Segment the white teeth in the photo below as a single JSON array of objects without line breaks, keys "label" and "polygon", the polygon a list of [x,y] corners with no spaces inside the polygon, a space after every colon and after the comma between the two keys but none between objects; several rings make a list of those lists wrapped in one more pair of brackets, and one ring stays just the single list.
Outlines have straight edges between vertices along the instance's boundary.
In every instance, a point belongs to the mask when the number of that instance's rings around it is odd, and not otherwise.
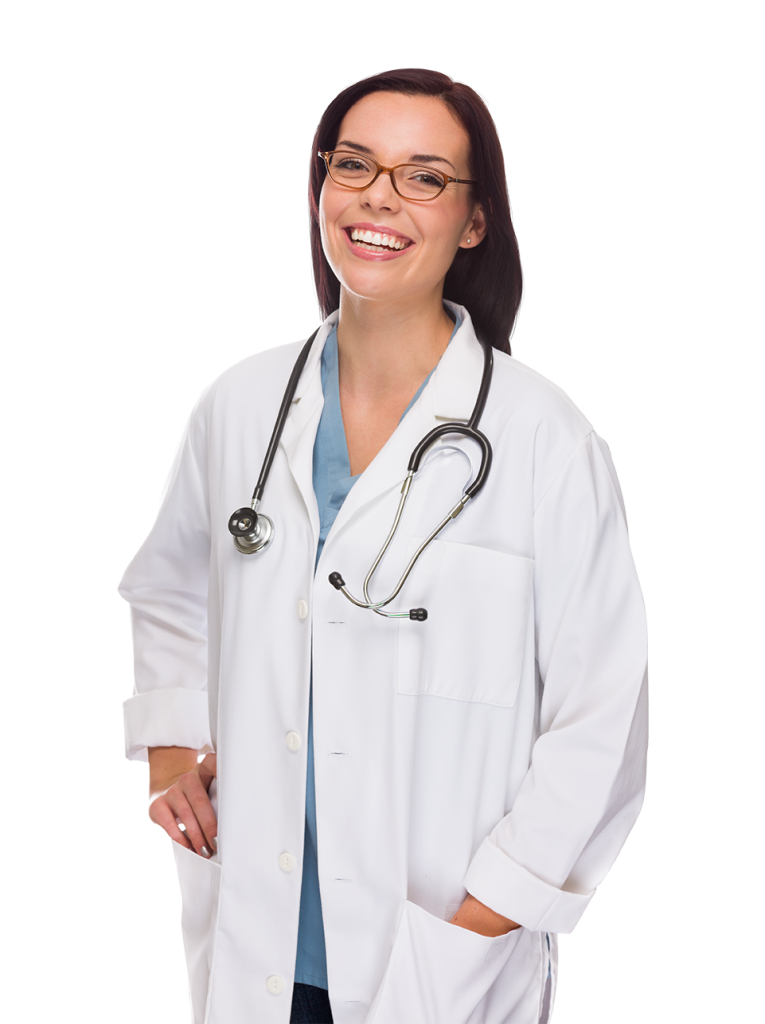
[{"label": "white teeth", "polygon": [[355,242],[363,244],[367,243],[369,247],[383,247],[388,249],[399,250],[406,248],[407,242],[394,236],[368,230],[364,230],[353,228],[351,231],[351,239]]}]

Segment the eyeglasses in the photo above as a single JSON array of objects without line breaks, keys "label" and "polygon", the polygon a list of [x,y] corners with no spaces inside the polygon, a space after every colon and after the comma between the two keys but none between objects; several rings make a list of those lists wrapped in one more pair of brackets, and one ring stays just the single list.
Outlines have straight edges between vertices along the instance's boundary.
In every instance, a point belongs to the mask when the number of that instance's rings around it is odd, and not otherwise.
[{"label": "eyeglasses", "polygon": [[398,195],[407,200],[421,202],[431,201],[439,196],[449,183],[476,185],[475,181],[455,178],[430,167],[413,164],[403,164],[385,168],[372,158],[347,151],[328,151],[317,153],[324,161],[330,178],[338,185],[360,191],[369,188],[383,172],[389,174],[392,186]]}]

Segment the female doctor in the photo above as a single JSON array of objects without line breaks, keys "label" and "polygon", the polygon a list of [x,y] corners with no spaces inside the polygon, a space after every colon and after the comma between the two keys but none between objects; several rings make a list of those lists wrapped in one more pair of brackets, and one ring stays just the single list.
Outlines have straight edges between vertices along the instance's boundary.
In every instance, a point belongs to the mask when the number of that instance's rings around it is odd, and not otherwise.
[{"label": "female doctor", "polygon": [[[292,373],[303,342],[270,349],[231,368],[206,391],[192,415],[157,522],[120,586],[133,611],[137,689],[126,705],[127,753],[150,760],[151,816],[174,839],[195,1024],[278,1024],[333,1021],[344,1024],[536,1024],[549,1020],[556,977],[556,933],[572,931],[635,821],[643,795],[646,736],[646,652],[643,604],[630,553],[620,491],[607,447],[563,392],[509,356],[509,339],[521,295],[521,274],[499,143],[491,117],[476,92],[434,71],[400,70],[367,79],[341,92],[321,118],[311,157],[310,202],[314,270],[324,321]],[[251,508],[245,504],[269,444],[291,373],[267,478]],[[276,144],[266,157],[275,176],[285,155]],[[405,496],[399,527],[376,563]]]}]

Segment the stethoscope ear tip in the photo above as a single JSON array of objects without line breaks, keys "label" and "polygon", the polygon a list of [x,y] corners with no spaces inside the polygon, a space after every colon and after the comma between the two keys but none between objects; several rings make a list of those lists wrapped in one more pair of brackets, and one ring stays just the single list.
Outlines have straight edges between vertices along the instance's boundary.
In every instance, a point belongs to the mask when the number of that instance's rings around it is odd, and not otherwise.
[{"label": "stethoscope ear tip", "polygon": [[428,617],[427,609],[423,608],[415,608],[409,610],[409,616],[410,620],[417,621],[426,621]]},{"label": "stethoscope ear tip", "polygon": [[345,586],[345,582],[340,573],[338,572],[333,572],[329,575],[328,579],[330,583],[335,589],[340,590]]}]

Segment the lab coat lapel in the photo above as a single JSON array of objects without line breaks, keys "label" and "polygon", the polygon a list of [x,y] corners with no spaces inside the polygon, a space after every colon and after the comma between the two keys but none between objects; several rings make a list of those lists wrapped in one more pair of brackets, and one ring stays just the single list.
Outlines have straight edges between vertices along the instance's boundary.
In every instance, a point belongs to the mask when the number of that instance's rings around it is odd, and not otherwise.
[{"label": "lab coat lapel", "polygon": [[[405,476],[412,451],[423,436],[440,423],[452,420],[468,422],[479,390],[483,365],[483,353],[474,331],[470,317],[465,308],[450,304],[462,318],[462,323],[418,400],[396,429],[391,437],[350,491],[339,512],[330,534],[337,535],[362,507],[394,488],[399,488]],[[475,471],[477,465],[473,444],[460,438],[447,438],[447,442],[457,444],[467,452]]]},{"label": "lab coat lapel", "polygon": [[466,309],[453,303],[446,303],[461,317],[463,322],[443,356],[431,379],[434,393],[433,402],[435,415],[438,422],[454,420],[466,423],[469,419],[478,396],[484,364],[483,349],[476,336],[472,321]]},{"label": "lab coat lapel", "polygon": [[321,355],[325,342],[336,322],[338,315],[336,311],[324,322],[313,343],[299,382],[283,431],[280,444],[285,453],[291,473],[302,496],[317,539],[320,531],[318,511],[313,484],[313,448],[323,405],[323,393],[321,381]]}]

